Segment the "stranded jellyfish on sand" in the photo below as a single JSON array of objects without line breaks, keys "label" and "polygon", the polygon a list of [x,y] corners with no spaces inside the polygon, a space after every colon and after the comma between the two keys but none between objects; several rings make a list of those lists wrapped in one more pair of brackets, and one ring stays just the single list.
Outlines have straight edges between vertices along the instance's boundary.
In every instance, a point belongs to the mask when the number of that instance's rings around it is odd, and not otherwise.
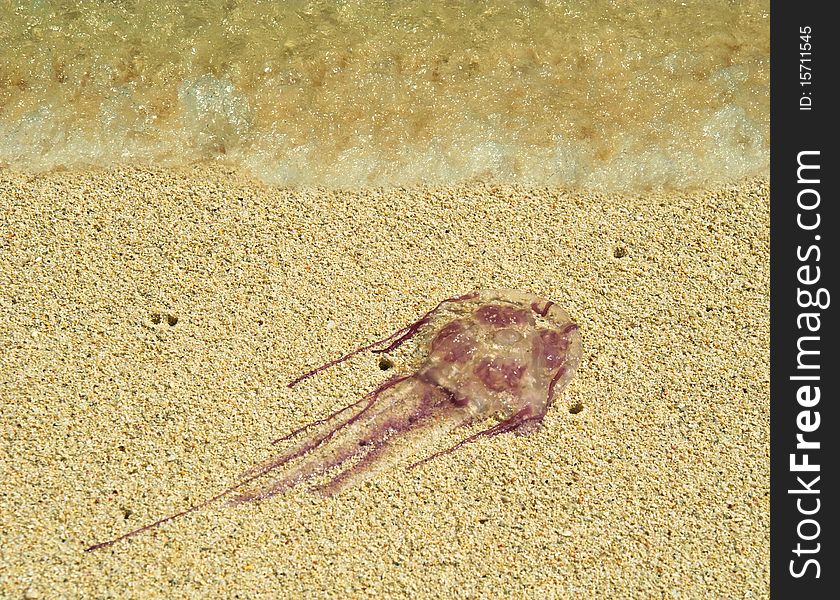
[{"label": "stranded jellyfish on sand", "polygon": [[[508,290],[483,290],[444,300],[416,321],[383,338],[303,374],[288,384],[290,388],[326,369],[364,352],[389,353],[417,336],[417,351],[422,358],[415,372],[396,374],[360,399],[273,442],[281,443],[308,431],[312,433],[266,463],[243,473],[239,482],[206,501],[106,542],[89,547],[88,551],[107,546],[197,510],[237,491],[232,504],[268,498],[316,478],[327,478],[315,488],[326,496],[334,493],[382,459],[397,438],[410,435],[420,436],[496,418],[495,424],[409,465],[410,469],[477,439],[509,432],[529,433],[543,420],[553,400],[572,378],[580,360],[581,348],[578,330],[565,311],[550,301],[528,293]],[[245,486],[287,465],[287,469],[280,477],[253,491],[242,491]]]}]

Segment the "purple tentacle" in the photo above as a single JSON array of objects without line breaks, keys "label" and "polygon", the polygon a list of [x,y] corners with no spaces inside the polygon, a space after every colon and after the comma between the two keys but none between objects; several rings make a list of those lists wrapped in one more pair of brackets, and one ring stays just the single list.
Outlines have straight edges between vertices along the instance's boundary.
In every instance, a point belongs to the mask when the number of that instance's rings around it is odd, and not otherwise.
[{"label": "purple tentacle", "polygon": [[553,400],[555,391],[555,387],[557,383],[566,371],[566,368],[563,364],[557,371],[549,383],[547,393],[547,398],[545,406],[545,412],[553,404]]},{"label": "purple tentacle", "polygon": [[291,452],[286,453],[268,464],[246,472],[243,479],[207,500],[179,512],[138,528],[111,540],[90,546],[84,550],[89,552],[111,546],[116,543],[157,527],[165,523],[194,512],[222,499],[226,496],[285,464],[308,453],[333,437],[339,431],[356,421],[375,404],[381,392],[409,378],[409,376],[391,378],[366,395],[362,400],[368,399],[368,404],[360,411],[326,434],[307,443]]},{"label": "purple tentacle", "polygon": [[[465,301],[476,297],[476,291],[462,296],[449,298],[442,301],[435,307],[413,323],[397,330],[388,336],[372,343],[354,350],[336,359],[326,363],[301,375],[288,383],[287,387],[291,388],[320,372],[345,361],[363,352],[370,350],[377,353],[389,352],[399,347],[409,339],[418,333],[421,328],[430,321],[433,316],[446,304]],[[375,349],[379,346],[391,342],[387,347],[380,349]]]},{"label": "purple tentacle", "polygon": [[276,439],[271,442],[272,445],[276,444],[282,441],[286,441],[311,428],[328,422],[344,412],[359,405],[366,400],[368,396],[367,395],[354,402],[349,404],[325,417],[306,424],[294,430],[286,435]]},{"label": "purple tentacle", "polygon": [[438,405],[434,403],[424,404],[409,417],[386,427],[384,431],[375,439],[366,440],[367,444],[365,454],[360,461],[338,474],[330,481],[316,488],[322,495],[330,496],[337,492],[347,480],[376,461],[387,448],[395,435],[416,429],[424,423],[434,412]]},{"label": "purple tentacle", "polygon": [[408,466],[407,469],[412,469],[429,461],[440,456],[453,452],[466,444],[470,443],[482,437],[490,437],[511,431],[530,421],[538,419],[539,417],[531,414],[531,406],[526,406],[506,419],[487,429],[479,432],[470,436],[450,447],[435,453]]},{"label": "purple tentacle", "polygon": [[308,453],[322,445],[334,437],[338,432],[357,421],[372,408],[383,391],[397,384],[410,378],[410,376],[398,376],[388,380],[367,394],[362,400],[369,400],[363,409],[323,435],[310,440],[301,446],[284,453],[266,465],[246,471],[243,476],[250,477],[253,473],[266,474]]},{"label": "purple tentacle", "polygon": [[[390,443],[394,436],[417,428],[444,403],[450,403],[450,396],[443,390],[435,390],[435,394],[426,392],[416,408],[395,418],[391,417],[379,426],[375,424],[376,415],[370,416],[367,425],[372,433],[339,449],[329,460],[300,465],[295,471],[261,492],[239,496],[231,501],[237,503],[270,498],[313,478],[326,473],[361,455],[361,460],[338,474],[329,482],[314,489],[330,496],[348,479],[375,461]],[[395,380],[393,385],[413,377],[410,376]]]},{"label": "purple tentacle", "polygon": [[148,530],[153,529],[165,523],[189,514],[204,508],[221,499],[232,492],[252,482],[262,476],[264,473],[258,473],[231,486],[207,500],[176,513],[148,524],[108,541],[99,543],[86,548],[84,552],[90,552],[111,546],[118,542],[135,536]]},{"label": "purple tentacle", "polygon": [[541,317],[545,317],[551,307],[554,303],[551,301],[547,301],[542,309],[539,308],[539,305],[537,301],[531,303],[531,309]]},{"label": "purple tentacle", "polygon": [[332,496],[348,478],[372,463],[381,455],[388,445],[391,438],[385,438],[372,444],[369,450],[359,462],[341,472],[328,482],[315,488],[318,492],[325,496]]}]

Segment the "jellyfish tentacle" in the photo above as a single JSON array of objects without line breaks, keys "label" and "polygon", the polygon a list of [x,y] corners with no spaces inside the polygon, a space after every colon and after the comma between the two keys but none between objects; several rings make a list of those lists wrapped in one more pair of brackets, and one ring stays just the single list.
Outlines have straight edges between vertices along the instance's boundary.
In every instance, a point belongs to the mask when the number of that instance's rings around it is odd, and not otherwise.
[{"label": "jellyfish tentacle", "polygon": [[309,463],[299,466],[295,471],[263,490],[257,492],[241,494],[231,500],[231,504],[238,504],[248,502],[265,500],[278,495],[339,467],[356,457],[363,455],[360,461],[350,468],[346,469],[326,484],[314,487],[312,491],[321,491],[341,476],[346,476],[361,465],[370,463],[381,451],[388,442],[384,435],[382,439],[372,440],[366,440],[365,446],[354,446],[349,444],[335,456],[327,461],[315,458]]},{"label": "jellyfish tentacle", "polygon": [[328,422],[335,418],[344,412],[359,405],[367,399],[367,395],[352,403],[349,404],[325,417],[316,420],[306,424],[281,437],[271,441],[272,445],[288,440],[309,429]]},{"label": "jellyfish tentacle", "polygon": [[388,346],[384,348],[371,350],[375,353],[386,353],[394,350],[413,337],[440,311],[445,304],[463,302],[475,297],[476,293],[475,292],[459,296],[445,299],[437,304],[433,309],[429,311],[416,321],[400,330],[404,332],[399,338],[395,340]]},{"label": "jellyfish tentacle", "polygon": [[254,473],[266,474],[282,466],[295,459],[309,453],[334,437],[338,432],[359,420],[365,414],[370,410],[380,397],[382,392],[410,378],[410,376],[395,376],[383,383],[363,397],[362,400],[368,400],[367,404],[358,412],[324,434],[308,441],[300,446],[283,453],[265,465],[253,468],[243,473],[241,477],[249,477]]},{"label": "jellyfish tentacle", "polygon": [[112,546],[118,542],[135,536],[146,531],[156,528],[164,524],[202,509],[220,500],[226,496],[263,476],[265,473],[257,473],[253,475],[245,478],[208,499],[178,512],[135,529],[113,539],[90,546],[85,548],[85,552],[90,552]]},{"label": "jellyfish tentacle", "polygon": [[349,444],[340,451],[337,455],[326,461],[315,457],[309,462],[302,465],[298,465],[294,471],[263,490],[253,493],[241,494],[230,501],[234,504],[268,499],[339,467],[348,461],[362,454],[367,454],[381,444],[381,440],[373,440],[367,439],[364,445],[360,444],[356,445]]},{"label": "jellyfish tentacle", "polygon": [[[315,455],[310,461],[296,466],[294,471],[268,487],[258,492],[242,494],[230,501],[235,504],[266,499],[276,495],[337,467],[349,460],[370,449],[367,445],[372,444],[372,440],[368,439],[356,446],[347,445],[338,455],[326,461]],[[364,421],[370,421],[376,418],[376,415],[367,415]]]},{"label": "jellyfish tentacle", "polygon": [[255,492],[241,494],[232,500],[233,504],[266,499],[284,492],[318,476],[327,473],[360,456],[361,460],[338,475],[335,485],[328,483],[320,489],[326,489],[330,486],[337,488],[340,481],[344,481],[374,461],[394,436],[415,429],[443,403],[448,403],[449,396],[441,393],[440,389],[412,376],[394,378],[393,386],[412,380],[373,411],[365,410],[365,414],[359,413],[361,430],[355,430],[331,446],[325,444],[304,461],[296,465],[290,472],[268,487]]},{"label": "jellyfish tentacle", "polygon": [[315,458],[310,462],[296,467],[295,471],[263,489],[253,492],[241,493],[229,502],[234,505],[249,502],[265,500],[291,489],[340,465],[358,454],[359,449],[346,449],[340,454],[327,462]]},{"label": "jellyfish tentacle", "polygon": [[287,384],[287,388],[293,388],[301,382],[315,375],[320,372],[338,364],[342,363],[359,354],[373,348],[390,340],[395,335],[402,332],[404,328],[385,338],[376,341],[372,343],[354,350],[336,359],[327,362],[297,377]]},{"label": "jellyfish tentacle", "polygon": [[86,548],[86,552],[108,547],[120,541],[157,527],[175,519],[185,516],[220,500],[226,496],[291,461],[308,453],[335,436],[337,432],[361,418],[377,401],[383,391],[409,378],[409,376],[391,378],[366,395],[363,399],[368,399],[367,405],[359,412],[327,433],[292,451],[285,453],[268,464],[245,472],[241,480],[205,501],[136,529],[116,538]]},{"label": "jellyfish tentacle", "polygon": [[552,301],[546,300],[544,305],[541,309],[539,306],[539,300],[534,300],[530,306],[531,310],[537,314],[542,317],[546,317],[550,309],[554,304]]},{"label": "jellyfish tentacle", "polygon": [[[475,292],[459,296],[445,299],[436,306],[414,322],[397,330],[386,337],[354,350],[338,358],[328,362],[299,376],[287,384],[287,388],[292,388],[301,382],[331,367],[346,361],[363,352],[370,350],[376,353],[382,353],[389,352],[399,347],[409,339],[418,333],[445,304],[465,301],[475,297],[476,293]],[[377,347],[389,343],[385,348],[377,349]]]},{"label": "jellyfish tentacle", "polygon": [[407,469],[410,470],[432,460],[433,459],[455,451],[465,445],[483,437],[490,437],[515,430],[526,423],[540,418],[532,414],[530,407],[526,406],[506,419],[487,429],[478,432],[464,439],[450,447],[437,452],[408,466]]},{"label": "jellyfish tentacle", "polygon": [[391,438],[389,437],[374,444],[368,452],[364,455],[360,461],[339,473],[328,482],[319,486],[315,486],[315,491],[327,497],[334,495],[349,478],[374,462],[385,450],[388,446]]},{"label": "jellyfish tentacle", "polygon": [[340,491],[350,479],[367,468],[378,459],[388,448],[397,435],[406,433],[425,425],[428,418],[439,408],[442,401],[448,401],[448,395],[444,394],[441,401],[435,402],[422,401],[419,407],[401,419],[385,426],[376,438],[368,440],[370,446],[360,460],[336,475],[329,481],[314,488],[321,494],[328,497]]},{"label": "jellyfish tentacle", "polygon": [[547,394],[547,398],[545,406],[544,412],[547,412],[548,408],[552,405],[555,393],[555,388],[558,382],[562,376],[566,373],[567,369],[564,363],[557,371],[550,381],[548,387]]}]

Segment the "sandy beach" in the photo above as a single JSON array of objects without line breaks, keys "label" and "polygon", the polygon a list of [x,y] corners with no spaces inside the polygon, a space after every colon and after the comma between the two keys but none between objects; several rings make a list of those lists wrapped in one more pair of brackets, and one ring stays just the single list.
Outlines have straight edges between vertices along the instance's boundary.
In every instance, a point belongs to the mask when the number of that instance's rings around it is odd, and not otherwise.
[{"label": "sandy beach", "polygon": [[[713,190],[614,195],[477,183],[438,189],[416,187],[346,191],[274,188],[222,167],[174,171],[124,170],[43,174],[0,173],[0,596],[9,598],[112,597],[371,598],[765,598],[769,592],[769,188],[761,178]],[[580,326],[584,350],[580,370],[535,434],[481,440],[408,472],[401,463],[329,499],[300,488],[266,502],[230,507],[220,503],[99,552],[83,549],[209,498],[276,451],[269,441],[352,400],[384,379],[375,356],[362,355],[290,391],[284,384],[305,370],[407,324],[443,299],[478,288],[511,288],[531,291],[562,305]],[[397,371],[412,371],[407,352],[394,354]],[[441,447],[417,447],[415,459]]]}]

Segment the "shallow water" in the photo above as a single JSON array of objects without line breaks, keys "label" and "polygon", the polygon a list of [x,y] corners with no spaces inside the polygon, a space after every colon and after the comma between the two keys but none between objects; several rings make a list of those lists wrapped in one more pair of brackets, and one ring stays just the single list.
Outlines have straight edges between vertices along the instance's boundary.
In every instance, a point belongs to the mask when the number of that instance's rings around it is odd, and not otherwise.
[{"label": "shallow water", "polygon": [[344,186],[451,182],[475,177],[520,182],[631,191],[654,187],[686,188],[766,174],[769,162],[769,1],[579,1],[391,2],[366,0],[337,2],[219,0],[185,3],[179,0],[82,0],[0,1],[0,164],[30,170],[89,165],[182,165],[198,161],[218,161],[246,168],[268,183]]}]

